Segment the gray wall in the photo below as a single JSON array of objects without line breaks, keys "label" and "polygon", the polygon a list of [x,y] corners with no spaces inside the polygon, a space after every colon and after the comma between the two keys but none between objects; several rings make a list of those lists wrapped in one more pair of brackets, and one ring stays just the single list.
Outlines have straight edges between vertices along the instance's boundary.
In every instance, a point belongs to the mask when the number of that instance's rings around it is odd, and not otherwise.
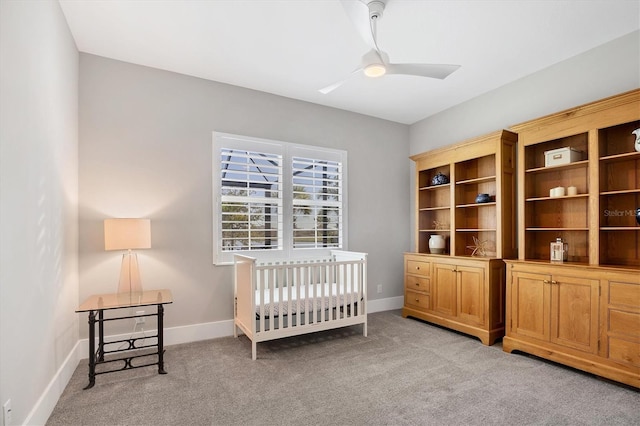
[{"label": "gray wall", "polygon": [[[529,120],[614,95],[640,87],[640,30],[627,35],[492,91],[413,124],[410,128],[410,150],[411,155],[479,136]],[[413,161],[408,161],[411,182],[410,191],[410,223],[415,224],[414,204],[413,199],[415,167]],[[413,248],[415,235],[411,235]]]},{"label": "gray wall", "polygon": [[[213,266],[212,215],[212,130],[285,141],[348,150],[349,249],[369,253],[369,299],[402,295],[402,253],[409,248],[410,232],[405,221],[409,203],[407,166],[409,126],[246,89],[85,54],[80,54],[80,146],[79,153],[80,251],[79,266],[81,298],[93,293],[110,292],[116,289],[120,264],[119,253],[103,250],[103,219],[110,217],[150,217],[152,232],[152,249],[138,252],[143,285],[149,288],[167,288],[172,290],[176,302],[167,308],[166,325],[170,327],[229,320],[233,316],[232,266]],[[383,285],[383,294],[376,294],[377,284]]]},{"label": "gray wall", "polygon": [[[11,399],[13,424],[42,423],[47,418],[30,417],[33,408],[78,341],[78,316],[74,312],[78,299],[77,252],[78,225],[77,208],[77,146],[78,54],[57,1],[8,1],[2,0],[0,4],[0,302],[0,405]],[[54,389],[50,393],[54,400],[39,401],[44,413],[52,409],[62,389]]]},{"label": "gray wall", "polygon": [[496,131],[513,125],[640,87],[640,31],[637,31],[535,73],[413,124],[410,129],[410,151],[411,155]]}]

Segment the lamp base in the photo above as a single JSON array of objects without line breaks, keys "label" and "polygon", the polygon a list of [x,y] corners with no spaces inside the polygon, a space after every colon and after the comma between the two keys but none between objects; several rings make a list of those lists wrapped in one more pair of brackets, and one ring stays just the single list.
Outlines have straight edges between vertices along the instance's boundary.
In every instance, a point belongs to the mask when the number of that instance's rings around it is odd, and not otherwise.
[{"label": "lamp base", "polygon": [[143,292],[138,265],[137,253],[132,253],[130,249],[127,253],[123,254],[119,283],[118,288],[118,293],[130,293]]}]

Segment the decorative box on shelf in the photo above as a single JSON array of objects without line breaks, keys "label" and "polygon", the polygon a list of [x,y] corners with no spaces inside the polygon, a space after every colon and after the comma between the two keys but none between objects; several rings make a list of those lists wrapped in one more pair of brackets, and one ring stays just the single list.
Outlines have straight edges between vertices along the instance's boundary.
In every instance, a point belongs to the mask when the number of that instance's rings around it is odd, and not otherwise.
[{"label": "decorative box on shelf", "polygon": [[583,158],[583,152],[570,147],[564,147],[544,152],[545,160],[545,167],[567,164],[578,161],[581,161]]}]

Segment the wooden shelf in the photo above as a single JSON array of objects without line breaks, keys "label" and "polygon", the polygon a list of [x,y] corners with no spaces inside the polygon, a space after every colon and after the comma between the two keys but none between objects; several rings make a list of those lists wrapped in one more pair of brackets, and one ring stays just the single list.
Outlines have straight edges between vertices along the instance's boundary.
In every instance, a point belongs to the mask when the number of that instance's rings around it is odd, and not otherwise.
[{"label": "wooden shelf", "polygon": [[613,195],[634,194],[640,194],[640,188],[635,188],[631,189],[601,192],[600,195]]},{"label": "wooden shelf", "polygon": [[444,210],[448,210],[451,208],[448,206],[437,206],[435,207],[429,207],[419,208],[419,211],[431,211]]},{"label": "wooden shelf", "polygon": [[491,182],[496,180],[496,176],[494,175],[492,176],[480,177],[476,178],[463,180],[459,181],[456,182],[456,185],[475,184],[487,182]]},{"label": "wooden shelf", "polygon": [[589,194],[583,193],[585,194],[570,195],[559,197],[536,197],[528,198],[524,201],[530,202],[535,201],[545,201],[554,200],[573,199],[584,198],[588,198]]},{"label": "wooden shelf", "polygon": [[600,162],[604,162],[624,161],[629,160],[640,159],[640,152],[627,152],[625,153],[605,156],[600,158]]},{"label": "wooden shelf", "polygon": [[457,227],[456,232],[495,232],[498,230],[495,228],[458,228]]},{"label": "wooden shelf", "polygon": [[588,228],[576,227],[565,227],[567,228],[559,227],[529,227],[524,229],[527,231],[545,231],[543,232],[552,231],[586,231],[590,230]]},{"label": "wooden shelf", "polygon": [[431,190],[447,189],[450,188],[451,184],[450,183],[446,183],[448,184],[435,185],[420,187],[419,189],[420,191]]},{"label": "wooden shelf", "polygon": [[566,164],[554,166],[540,167],[533,168],[525,170],[525,173],[539,173],[552,172],[556,172],[560,170],[566,170],[587,167],[588,165],[588,160],[582,160]]},{"label": "wooden shelf", "polygon": [[496,202],[488,202],[486,203],[478,203],[462,204],[454,206],[457,208],[482,207],[487,206],[495,206],[496,204]]}]

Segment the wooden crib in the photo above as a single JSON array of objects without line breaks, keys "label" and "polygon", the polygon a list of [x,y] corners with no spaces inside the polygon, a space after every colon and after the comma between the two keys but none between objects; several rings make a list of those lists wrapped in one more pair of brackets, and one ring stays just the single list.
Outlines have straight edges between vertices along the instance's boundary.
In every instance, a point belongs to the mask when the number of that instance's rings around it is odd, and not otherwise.
[{"label": "wooden crib", "polygon": [[238,337],[238,328],[252,341],[252,360],[257,359],[257,343],[275,339],[359,324],[363,325],[363,336],[367,336],[366,288],[367,254],[363,253],[333,250],[330,258],[323,259],[258,262],[255,258],[235,254],[234,285],[235,302],[234,307],[234,336]]}]

